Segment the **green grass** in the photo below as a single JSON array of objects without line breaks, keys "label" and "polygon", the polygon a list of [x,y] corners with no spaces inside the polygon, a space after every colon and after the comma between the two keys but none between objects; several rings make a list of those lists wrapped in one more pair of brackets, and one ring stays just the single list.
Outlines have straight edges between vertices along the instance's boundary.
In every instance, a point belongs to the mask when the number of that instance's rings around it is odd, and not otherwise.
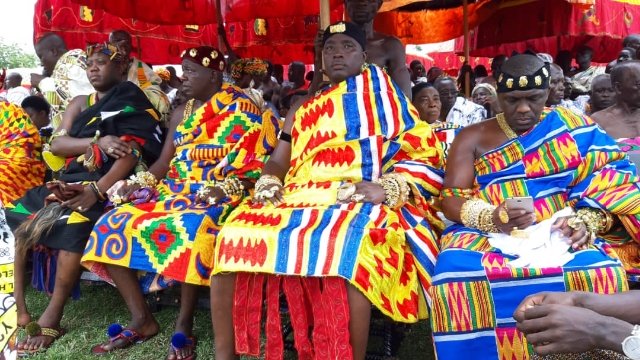
[{"label": "green grass", "polygon": [[[115,289],[106,285],[82,285],[82,298],[77,301],[71,301],[67,304],[62,324],[68,333],[56,341],[46,352],[29,358],[36,360],[84,359],[127,360],[154,360],[163,359],[167,352],[178,308],[165,306],[155,315],[161,326],[160,334],[144,343],[106,356],[96,357],[90,353],[91,347],[106,340],[106,329],[111,323],[118,322],[126,325],[129,318],[125,305]],[[430,333],[426,321],[412,326],[401,346],[399,359],[429,360],[433,358]],[[198,359],[214,359],[210,313],[204,310],[197,310],[193,330],[199,341],[197,349]],[[45,309],[48,299],[46,295],[29,289],[27,293],[27,302],[34,319]],[[369,347],[375,348],[381,344],[373,338]],[[294,355],[289,354],[286,358],[295,359]]]}]

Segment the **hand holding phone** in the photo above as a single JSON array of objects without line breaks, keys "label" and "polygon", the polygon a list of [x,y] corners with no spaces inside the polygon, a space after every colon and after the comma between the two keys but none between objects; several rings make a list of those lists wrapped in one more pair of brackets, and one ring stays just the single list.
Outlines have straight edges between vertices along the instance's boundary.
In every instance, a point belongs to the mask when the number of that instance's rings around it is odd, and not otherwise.
[{"label": "hand holding phone", "polygon": [[535,212],[534,206],[534,202],[532,197],[514,197],[512,198],[506,198],[505,202],[507,209],[512,210],[524,210],[527,212]]}]

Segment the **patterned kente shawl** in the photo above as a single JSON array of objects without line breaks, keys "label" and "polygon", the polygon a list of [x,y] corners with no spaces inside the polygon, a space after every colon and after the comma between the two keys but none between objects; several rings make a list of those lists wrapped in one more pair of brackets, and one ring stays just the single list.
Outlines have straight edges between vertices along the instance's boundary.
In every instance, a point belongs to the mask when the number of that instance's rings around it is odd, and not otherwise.
[{"label": "patterned kente shawl", "polygon": [[176,128],[174,139],[176,151],[167,175],[156,188],[159,193],[158,200],[137,205],[127,204],[116,208],[104,215],[97,223],[87,245],[82,259],[83,265],[103,278],[110,280],[103,264],[112,264],[146,272],[140,283],[144,291],[154,291],[169,285],[172,280],[198,285],[208,286],[216,236],[226,217],[233,208],[240,203],[244,196],[225,199],[212,206],[196,199],[196,193],[206,182],[222,181],[230,175],[251,182],[257,179],[264,164],[276,144],[279,127],[278,119],[269,111],[262,113],[252,101],[237,87],[226,84],[210,100],[187,117]]},{"label": "patterned kente shawl", "polygon": [[[125,81],[116,86],[92,106],[81,112],[73,122],[68,134],[75,138],[92,138],[99,129],[101,136],[110,135],[123,137],[136,142],[141,146],[143,160],[148,164],[153,163],[158,157],[162,148],[161,140],[162,136],[158,121],[159,116],[142,91],[131,82]],[[89,173],[81,162],[76,161],[77,157],[68,158],[64,169],[59,179],[67,182],[84,181],[96,181],[110,170],[115,161],[103,153],[105,164],[94,173]]]},{"label": "patterned kente shawl", "polygon": [[[184,121],[177,127],[174,141],[176,152],[165,180],[172,186],[182,186],[185,182],[194,183],[198,188],[204,180],[223,180],[227,176],[232,174],[242,178],[257,179],[270,151],[274,147],[279,126],[278,121],[269,113],[263,114],[266,121],[262,124],[263,116],[239,88],[229,84],[224,84],[221,90],[206,104],[195,111],[193,115]],[[235,111],[246,112],[244,117]]]},{"label": "patterned kente shawl", "polygon": [[38,130],[21,107],[1,100],[0,105],[0,203],[8,204],[21,197],[29,189],[43,183],[45,169],[41,157],[41,141]]},{"label": "patterned kente shawl", "polygon": [[[308,328],[295,322],[304,311],[302,287],[306,288],[314,299],[312,304],[316,329],[340,329],[344,322],[342,307],[333,312],[330,304],[343,304],[346,300],[339,291],[331,297],[332,286],[325,282],[323,290],[316,286],[320,279],[345,279],[359,290],[382,312],[395,320],[409,322],[428,317],[424,290],[428,287],[437,252],[436,241],[437,236],[431,224],[441,225],[429,203],[429,199],[440,192],[441,180],[442,150],[429,125],[420,120],[417,112],[390,77],[375,65],[369,65],[361,75],[349,78],[307,101],[295,113],[292,135],[290,167],[285,179],[284,202],[278,206],[257,204],[246,200],[229,216],[218,237],[213,273],[233,272],[290,275],[294,276],[268,276],[267,292],[269,313],[275,308],[280,281],[289,300],[289,308],[297,334],[305,338]],[[390,172],[402,173],[411,188],[411,200],[397,211],[383,204],[361,203],[337,204],[337,191],[340,185],[349,182],[373,181]],[[235,311],[246,311],[249,318],[256,316],[258,320],[250,323],[236,320],[236,351],[255,355],[259,350],[259,342],[246,339],[259,324],[260,309],[242,302],[259,303],[264,276],[259,275],[255,281],[241,282],[248,278],[238,276]],[[349,358],[332,345],[315,343],[316,358]],[[268,327],[267,357],[279,351],[276,345],[281,329]],[[296,340],[296,345],[302,359],[309,349]],[[334,341],[348,343],[348,339],[334,333],[328,337]],[[325,303],[326,310],[313,307]]]},{"label": "patterned kente shawl", "polygon": [[[604,239],[614,246],[627,271],[633,274],[640,274],[640,262],[637,243],[640,239],[640,202],[639,181],[634,164],[630,163],[613,139],[588,117],[579,115],[565,108],[557,107],[552,111],[544,113],[541,122],[527,133],[509,141],[483,155],[475,161],[476,183],[475,196],[497,206],[507,198],[521,196],[533,197],[538,222],[549,218],[556,212],[568,206],[597,208],[614,214],[622,225],[609,232]],[[459,232],[461,225],[455,225],[447,230],[441,241],[441,248],[460,247],[478,251],[489,251],[490,247],[486,237],[477,231],[478,237],[466,232]]]}]

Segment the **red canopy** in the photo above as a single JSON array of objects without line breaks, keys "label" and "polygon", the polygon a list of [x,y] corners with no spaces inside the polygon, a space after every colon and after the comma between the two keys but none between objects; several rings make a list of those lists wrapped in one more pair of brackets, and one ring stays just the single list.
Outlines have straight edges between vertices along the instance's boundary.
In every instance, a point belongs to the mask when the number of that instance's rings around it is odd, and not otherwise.
[{"label": "red canopy", "polygon": [[[622,40],[627,34],[640,33],[640,6],[636,0],[598,0],[591,8],[586,10],[580,6],[555,0],[542,0],[521,5],[502,8],[477,28],[471,40],[471,56],[494,56],[498,54],[509,54],[513,51],[521,52],[529,49],[554,55],[560,50],[576,51],[579,46],[586,44],[594,50],[593,62],[606,63],[616,58],[622,47]],[[456,51],[462,51],[462,42],[457,40]]]},{"label": "red canopy", "polygon": [[[319,0],[308,0],[303,2],[299,0],[221,0],[222,13],[230,46],[241,56],[246,57],[250,56],[268,59],[276,63],[288,64],[292,61],[298,60],[307,63],[313,63],[313,45],[315,36],[319,28]],[[164,0],[160,2],[153,0],[68,0],[79,4],[88,5],[93,8],[100,9],[123,18],[129,18],[163,24],[198,24],[215,23],[216,17],[215,0]],[[343,0],[330,0],[332,22],[343,18]]]},{"label": "red canopy", "polygon": [[72,0],[77,4],[89,6],[90,8],[104,10],[112,14],[122,18],[134,19],[155,24],[173,25],[196,24],[201,25],[215,23],[216,17],[215,0],[108,0]]},{"label": "red canopy", "polygon": [[[315,37],[319,29],[319,16],[317,15],[295,16],[287,18],[282,17],[231,22],[226,22],[227,35],[231,47],[242,57],[257,57],[268,59],[274,63],[288,64],[293,61],[301,61],[308,64],[313,63]],[[342,8],[331,11],[331,21],[337,21],[342,18]]]},{"label": "red canopy", "polygon": [[[378,31],[397,36],[406,44],[419,44],[440,42],[456,38],[463,35],[463,6],[458,6],[446,9],[434,10],[406,11],[397,8],[410,4],[412,9],[419,8],[421,4],[429,4],[436,1],[400,0],[386,0],[381,9],[382,13],[377,16],[374,25]],[[468,8],[468,16],[469,28],[473,28],[481,24],[492,16],[495,12],[504,7],[517,6],[527,3],[534,3],[541,7],[541,1],[535,0],[477,0],[473,2],[469,1]],[[596,0],[552,0],[543,6],[552,11],[557,7],[571,3],[581,8],[585,8]],[[531,15],[524,11],[520,14],[525,17]]]},{"label": "red canopy", "polygon": [[125,19],[109,14],[102,10],[93,9],[79,5],[70,0],[38,0],[35,5],[34,22],[34,39],[37,39],[47,32],[54,32],[62,36],[69,48],[85,48],[88,44],[107,40],[109,32],[122,28],[132,34],[133,40],[134,54],[144,61],[153,64],[180,63],[180,54],[185,48],[207,44],[217,44],[216,24],[203,26],[157,25],[131,19]]}]

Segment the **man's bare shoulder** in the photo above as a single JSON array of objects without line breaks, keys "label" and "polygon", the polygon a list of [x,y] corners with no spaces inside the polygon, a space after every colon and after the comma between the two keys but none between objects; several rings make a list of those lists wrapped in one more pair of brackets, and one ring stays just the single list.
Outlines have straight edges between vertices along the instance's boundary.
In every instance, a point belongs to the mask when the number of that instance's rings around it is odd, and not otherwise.
[{"label": "man's bare shoulder", "polygon": [[614,105],[610,107],[591,114],[590,118],[600,125],[610,123],[614,121],[617,111],[617,107],[618,106]]},{"label": "man's bare shoulder", "polygon": [[383,42],[383,47],[387,50],[400,51],[405,52],[405,48],[400,39],[394,36],[380,33],[377,33],[381,35],[380,36]]}]

